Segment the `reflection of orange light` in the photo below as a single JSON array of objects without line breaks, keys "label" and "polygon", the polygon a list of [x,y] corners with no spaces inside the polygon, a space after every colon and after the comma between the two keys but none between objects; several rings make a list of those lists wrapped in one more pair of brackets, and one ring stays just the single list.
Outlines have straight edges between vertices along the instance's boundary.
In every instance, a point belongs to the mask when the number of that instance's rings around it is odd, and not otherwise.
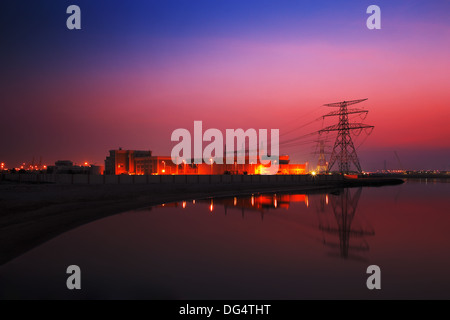
[{"label": "reflection of orange light", "polygon": [[191,201],[194,203],[192,204],[195,204],[195,200]]},{"label": "reflection of orange light", "polygon": [[238,198],[234,197],[234,206],[238,205],[237,204],[237,199]]},{"label": "reflection of orange light", "polygon": [[329,202],[328,198],[328,194],[327,193],[325,200],[326,198],[326,203],[328,206],[328,200]]},{"label": "reflection of orange light", "polygon": [[254,201],[254,196],[251,197],[251,202],[252,206],[254,206],[255,200]]},{"label": "reflection of orange light", "polygon": [[211,198],[211,203],[209,208],[212,213],[214,206],[213,205],[213,201]]},{"label": "reflection of orange light", "polygon": [[182,203],[182,207],[183,209],[186,208],[186,201],[183,201]]},{"label": "reflection of orange light", "polygon": [[274,198],[274,207],[277,208],[277,200],[278,199]]},{"label": "reflection of orange light", "polygon": [[307,207],[309,207],[309,201],[308,196],[305,196],[305,202]]},{"label": "reflection of orange light", "polygon": [[273,203],[273,199],[274,197],[267,195],[260,195],[257,200],[257,203],[260,205],[271,206]]}]

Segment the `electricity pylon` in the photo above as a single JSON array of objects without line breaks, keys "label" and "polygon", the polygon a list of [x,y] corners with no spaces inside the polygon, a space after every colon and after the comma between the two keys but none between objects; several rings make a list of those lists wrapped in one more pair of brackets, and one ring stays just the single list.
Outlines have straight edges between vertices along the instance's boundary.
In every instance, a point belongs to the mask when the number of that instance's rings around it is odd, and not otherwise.
[{"label": "electricity pylon", "polygon": [[324,173],[328,171],[328,166],[326,161],[325,152],[325,142],[324,140],[320,140],[319,143],[319,154],[317,168],[318,173]]},{"label": "electricity pylon", "polygon": [[374,126],[358,123],[350,123],[348,115],[351,114],[362,114],[367,115],[368,111],[366,110],[353,108],[351,109],[346,108],[350,105],[357,104],[368,99],[358,99],[360,100],[345,101],[323,105],[329,107],[335,107],[340,108],[323,116],[323,118],[333,116],[339,116],[339,121],[337,125],[327,127],[318,131],[321,133],[335,131],[337,132],[337,136],[335,142],[328,164],[328,171],[331,171],[336,162],[338,162],[338,171],[342,174],[349,174],[352,163],[358,172],[361,173],[361,167],[351,136],[351,131],[356,130],[368,129],[372,130]]}]

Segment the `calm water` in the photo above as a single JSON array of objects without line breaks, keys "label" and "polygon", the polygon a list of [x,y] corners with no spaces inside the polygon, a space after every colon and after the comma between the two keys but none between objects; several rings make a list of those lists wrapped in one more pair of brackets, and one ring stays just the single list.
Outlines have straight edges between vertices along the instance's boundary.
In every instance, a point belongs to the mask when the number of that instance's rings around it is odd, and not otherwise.
[{"label": "calm water", "polygon": [[[410,182],[403,185],[379,188],[348,189],[326,194],[274,194],[189,201],[128,212],[91,223],[65,233],[0,267],[0,298],[150,298],[187,299],[284,299],[331,298],[450,298],[450,237],[449,182]],[[82,290],[75,292],[66,289],[66,267],[72,264],[79,265],[82,271]],[[382,290],[372,292],[366,288],[366,268],[372,264],[380,265]]]}]

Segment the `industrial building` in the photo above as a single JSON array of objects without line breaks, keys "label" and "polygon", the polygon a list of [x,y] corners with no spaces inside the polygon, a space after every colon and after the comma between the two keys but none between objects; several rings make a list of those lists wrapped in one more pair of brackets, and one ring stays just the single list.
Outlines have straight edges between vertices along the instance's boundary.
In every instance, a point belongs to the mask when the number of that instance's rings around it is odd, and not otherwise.
[{"label": "industrial building", "polygon": [[[266,166],[260,163],[259,160],[255,163],[250,162],[247,154],[244,164],[238,164],[236,160],[234,164],[226,164],[226,158],[223,159],[223,164],[217,164],[211,158],[209,163],[194,164],[192,159],[191,164],[184,162],[178,165],[174,164],[170,156],[152,156],[152,151],[125,150],[120,149],[116,150],[110,150],[110,154],[105,161],[105,174],[112,175],[128,174],[129,175],[171,175],[175,174],[186,175],[210,175],[233,174],[263,174]],[[285,155],[279,157],[279,169],[278,174],[306,174],[306,164],[291,164],[289,156]]]},{"label": "industrial building", "polygon": [[151,151],[124,150],[120,148],[117,150],[110,150],[110,155],[106,158],[105,163],[105,174],[111,175],[128,174],[136,174],[136,162],[138,161],[140,166],[144,165],[148,166],[149,173],[154,169],[151,166],[151,162],[142,160],[151,158]]}]

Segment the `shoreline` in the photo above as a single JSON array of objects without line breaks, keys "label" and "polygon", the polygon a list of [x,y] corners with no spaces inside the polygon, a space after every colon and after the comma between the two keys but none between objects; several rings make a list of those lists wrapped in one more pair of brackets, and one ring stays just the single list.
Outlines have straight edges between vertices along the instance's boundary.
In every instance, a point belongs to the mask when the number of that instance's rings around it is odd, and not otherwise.
[{"label": "shoreline", "polygon": [[[323,191],[362,186],[360,182],[354,181],[323,181],[319,182],[312,180],[301,184],[259,184],[258,186],[242,184],[204,185],[176,185],[172,184],[150,185],[62,185],[54,184],[0,183],[0,266],[11,261],[32,249],[68,231],[88,223],[110,216],[132,210],[136,210],[159,204],[174,202],[203,199],[214,197],[242,196],[257,193],[291,193],[295,192],[304,193],[315,193]],[[382,180],[377,179],[368,184],[365,180],[365,186],[374,186],[403,183],[403,180]]]}]

